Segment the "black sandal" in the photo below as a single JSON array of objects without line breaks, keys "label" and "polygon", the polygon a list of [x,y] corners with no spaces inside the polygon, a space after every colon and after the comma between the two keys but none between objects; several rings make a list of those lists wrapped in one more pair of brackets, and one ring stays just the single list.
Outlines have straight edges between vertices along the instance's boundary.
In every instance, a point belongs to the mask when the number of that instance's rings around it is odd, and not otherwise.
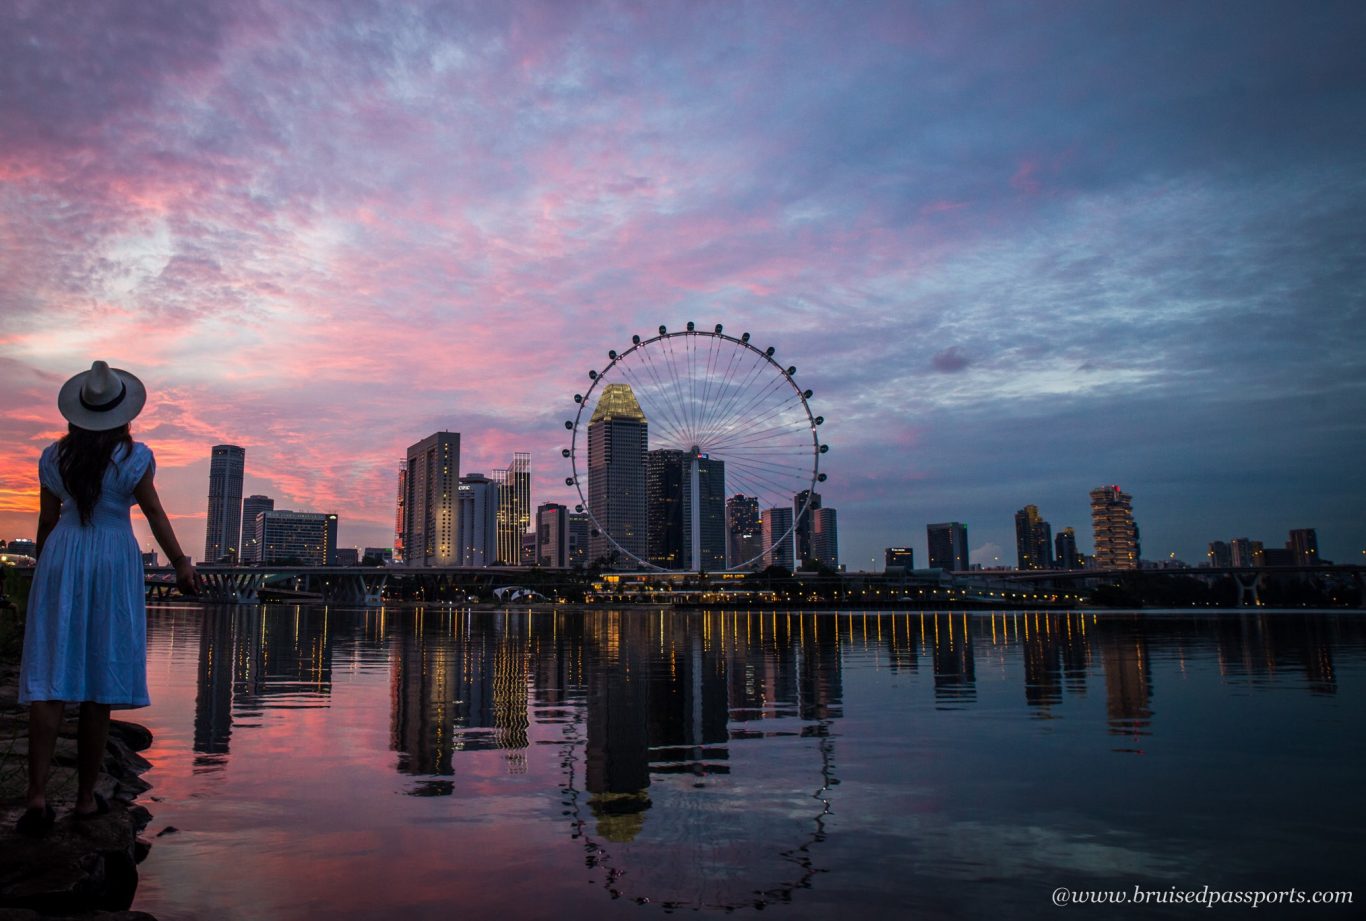
[{"label": "black sandal", "polygon": [[55,812],[50,804],[43,807],[32,807],[26,810],[16,822],[15,830],[18,834],[32,838],[42,838],[48,833],[55,823]]}]

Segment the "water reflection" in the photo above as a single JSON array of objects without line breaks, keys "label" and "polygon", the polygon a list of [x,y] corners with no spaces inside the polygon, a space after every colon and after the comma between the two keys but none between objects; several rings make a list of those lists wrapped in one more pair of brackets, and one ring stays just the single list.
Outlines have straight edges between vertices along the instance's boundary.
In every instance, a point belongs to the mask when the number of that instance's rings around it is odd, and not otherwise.
[{"label": "water reflection", "polygon": [[[1136,766],[1164,733],[1182,735],[1181,682],[1196,672],[1236,695],[1291,688],[1305,701],[1337,695],[1344,655],[1360,673],[1366,630],[1362,618],[1337,614],[1103,615],[1057,612],[844,614],[771,612],[489,611],[437,607],[367,611],[269,607],[209,608],[189,617],[198,634],[193,750],[195,772],[222,772],[236,743],[279,711],[331,707],[337,687],[364,686],[375,706],[382,768],[402,792],[462,808],[473,780],[487,792],[490,776],[544,792],[554,803],[538,821],[554,823],[556,837],[581,853],[583,873],[610,896],[677,907],[734,908],[788,901],[831,875],[864,872],[834,857],[828,844],[831,816],[878,829],[878,848],[917,846],[932,875],[972,877],[986,866],[975,851],[951,846],[968,828],[987,841],[990,829],[1028,829],[1055,856],[1107,832],[1104,820],[1074,828],[1011,819],[1036,805],[999,800],[999,820],[979,801],[961,815],[951,812],[961,784],[989,792],[1002,772],[971,773],[1011,736],[972,718],[977,712],[1014,717],[1036,737],[1081,720],[1096,746],[1045,750],[1055,771],[1097,754]],[[853,777],[909,811],[894,821],[861,802],[842,765],[855,765]],[[1088,782],[1097,785],[1090,802],[1124,802],[1105,782],[1104,763],[1091,761]],[[1028,849],[994,860],[995,872],[1023,873],[1039,859]],[[1147,841],[1114,839],[1115,854],[1146,853]],[[925,806],[917,783],[936,790],[936,801]],[[1133,821],[1120,805],[1110,821]],[[934,765],[953,752],[952,770]],[[323,734],[299,745],[325,746]]]}]

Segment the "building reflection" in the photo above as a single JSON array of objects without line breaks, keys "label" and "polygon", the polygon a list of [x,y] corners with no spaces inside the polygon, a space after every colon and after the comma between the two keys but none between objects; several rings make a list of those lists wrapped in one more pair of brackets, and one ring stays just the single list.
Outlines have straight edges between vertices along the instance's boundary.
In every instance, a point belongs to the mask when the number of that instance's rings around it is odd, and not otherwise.
[{"label": "building reflection", "polygon": [[258,724],[263,710],[285,707],[325,706],[331,692],[331,632],[326,608],[261,606],[205,606],[201,620],[193,746],[196,770],[217,770],[229,752],[234,721]]},{"label": "building reflection", "polygon": [[966,614],[934,614],[933,619],[933,668],[935,700],[942,707],[970,704],[976,700],[975,674],[972,622]]}]

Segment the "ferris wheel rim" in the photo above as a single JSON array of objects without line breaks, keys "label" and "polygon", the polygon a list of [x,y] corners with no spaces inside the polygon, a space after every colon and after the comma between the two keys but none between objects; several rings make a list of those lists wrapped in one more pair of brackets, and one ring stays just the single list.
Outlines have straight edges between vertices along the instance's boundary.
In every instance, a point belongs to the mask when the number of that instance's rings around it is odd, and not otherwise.
[{"label": "ferris wheel rim", "polygon": [[576,511],[587,514],[591,527],[619,553],[649,571],[676,572],[642,558],[621,545],[613,534],[598,521],[589,504],[578,465],[578,442],[583,414],[593,393],[611,370],[631,355],[653,344],[680,337],[700,337],[728,342],[759,357],[768,363],[796,396],[811,436],[811,472],[806,484],[805,498],[800,509],[794,511],[790,526],[770,544],[748,559],[725,566],[724,572],[743,572],[791,537],[803,515],[808,511],[817,484],[826,478],[820,471],[820,455],[829,449],[820,441],[818,429],[824,418],[813,414],[808,401],[812,391],[802,389],[795,380],[795,367],[785,367],[774,359],[775,348],[761,349],[751,343],[748,332],[738,337],[725,333],[719,323],[712,330],[698,329],[690,321],[684,330],[669,331],[661,325],[657,334],[649,337],[633,336],[630,347],[620,353],[609,349],[607,365],[589,371],[590,384],[583,393],[574,395],[577,407],[574,419],[565,423],[571,431],[570,447],[564,451],[571,464],[570,484],[574,486],[579,499]]}]

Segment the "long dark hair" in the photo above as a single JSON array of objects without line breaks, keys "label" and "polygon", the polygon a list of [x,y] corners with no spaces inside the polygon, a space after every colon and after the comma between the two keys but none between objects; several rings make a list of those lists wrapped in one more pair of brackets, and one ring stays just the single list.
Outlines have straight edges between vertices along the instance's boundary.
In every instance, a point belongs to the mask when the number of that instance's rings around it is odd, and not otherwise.
[{"label": "long dark hair", "polygon": [[70,424],[68,434],[59,441],[57,459],[59,471],[65,488],[75,501],[83,524],[89,524],[94,508],[101,494],[104,474],[118,445],[123,444],[131,452],[133,442],[128,424],[106,431],[92,431]]}]

